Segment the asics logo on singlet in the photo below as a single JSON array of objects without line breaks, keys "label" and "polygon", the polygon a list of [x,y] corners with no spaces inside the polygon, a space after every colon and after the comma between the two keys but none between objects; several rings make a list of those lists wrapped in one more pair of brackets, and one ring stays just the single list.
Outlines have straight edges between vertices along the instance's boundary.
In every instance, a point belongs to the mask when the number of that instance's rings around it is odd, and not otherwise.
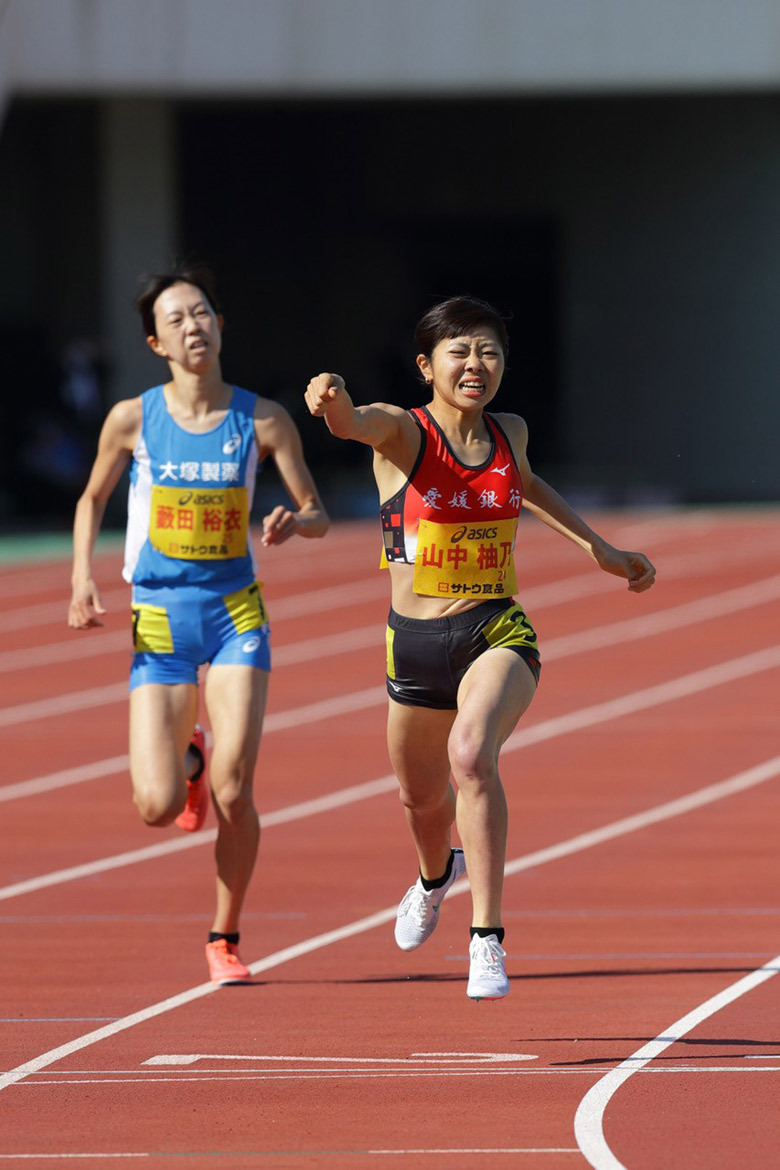
[{"label": "asics logo on singlet", "polygon": [[259,648],[261,641],[260,636],[253,636],[244,643],[242,647],[243,652],[249,654]]},{"label": "asics logo on singlet", "polygon": [[224,454],[229,455],[235,453],[241,445],[241,435],[234,433],[223,445],[222,450]]},{"label": "asics logo on singlet", "polygon": [[487,539],[494,539],[498,533],[496,527],[478,528],[468,528],[468,526],[463,526],[454,532],[450,538],[451,543],[458,543],[465,538],[470,540]]},{"label": "asics logo on singlet", "polygon": [[182,494],[177,501],[179,506],[184,506],[188,504],[211,506],[221,505],[224,501],[224,494],[220,492],[194,492],[190,491]]},{"label": "asics logo on singlet", "polygon": [[508,462],[503,468],[495,467],[490,469],[492,473],[495,473],[505,477],[510,466]]}]

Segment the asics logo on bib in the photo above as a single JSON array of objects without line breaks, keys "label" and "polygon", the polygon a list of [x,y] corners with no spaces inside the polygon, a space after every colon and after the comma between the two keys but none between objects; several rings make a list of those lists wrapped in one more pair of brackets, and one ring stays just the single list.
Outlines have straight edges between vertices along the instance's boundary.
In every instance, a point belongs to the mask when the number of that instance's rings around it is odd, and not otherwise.
[{"label": "asics logo on bib", "polygon": [[224,494],[219,492],[195,493],[190,491],[183,494],[178,498],[178,504],[181,506],[188,504],[214,506],[224,503]]},{"label": "asics logo on bib", "polygon": [[243,652],[248,654],[253,652],[260,646],[261,640],[259,636],[253,636],[244,643],[242,647]]},{"label": "asics logo on bib", "polygon": [[234,433],[224,444],[222,449],[224,454],[232,454],[236,452],[240,446],[241,442],[241,436]]},{"label": "asics logo on bib", "polygon": [[464,526],[454,531],[450,538],[450,543],[458,543],[465,538],[469,540],[488,539],[494,539],[498,533],[496,527],[474,528],[470,528]]}]

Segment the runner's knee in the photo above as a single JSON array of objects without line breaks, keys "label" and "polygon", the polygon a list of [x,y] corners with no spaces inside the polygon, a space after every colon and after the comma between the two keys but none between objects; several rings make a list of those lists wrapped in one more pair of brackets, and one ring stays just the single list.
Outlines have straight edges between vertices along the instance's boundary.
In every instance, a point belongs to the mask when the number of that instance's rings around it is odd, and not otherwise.
[{"label": "runner's knee", "polygon": [[406,809],[418,814],[432,813],[441,809],[451,798],[451,789],[449,783],[445,789],[407,789],[402,786],[399,791],[399,800]]},{"label": "runner's knee", "polygon": [[183,807],[185,794],[181,793],[181,799],[168,799],[165,794],[150,788],[137,789],[134,792],[134,802],[143,821],[148,825],[154,827],[164,827],[171,824]]},{"label": "runner's knee", "polygon": [[450,737],[448,745],[450,764],[454,778],[461,789],[466,786],[477,789],[490,787],[498,778],[496,754],[492,746],[483,739],[469,733],[467,729],[458,728],[457,723]]},{"label": "runner's knee", "polygon": [[237,823],[246,817],[257,816],[254,804],[251,782],[244,782],[240,776],[234,775],[222,781],[212,775],[212,790],[215,803],[224,819],[231,823]]}]

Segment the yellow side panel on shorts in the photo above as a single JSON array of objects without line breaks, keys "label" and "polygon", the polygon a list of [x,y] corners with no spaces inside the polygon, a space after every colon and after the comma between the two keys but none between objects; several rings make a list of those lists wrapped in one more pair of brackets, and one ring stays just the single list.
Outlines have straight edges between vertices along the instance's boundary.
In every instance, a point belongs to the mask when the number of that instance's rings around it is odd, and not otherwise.
[{"label": "yellow side panel on shorts", "polygon": [[516,603],[509,608],[500,612],[498,616],[481,631],[490,645],[495,648],[504,646],[519,645],[537,648],[538,644],[537,636],[521,606]]},{"label": "yellow side panel on shorts", "polygon": [[134,649],[136,653],[146,652],[155,653],[174,653],[174,648],[168,615],[164,607],[145,604],[132,605],[132,621]]},{"label": "yellow side panel on shorts", "polygon": [[258,582],[224,597],[223,601],[233,622],[237,634],[241,634],[254,630],[267,623],[268,619]]},{"label": "yellow side panel on shorts", "polygon": [[388,626],[386,630],[387,664],[387,676],[391,679],[395,679],[394,650],[394,631]]}]

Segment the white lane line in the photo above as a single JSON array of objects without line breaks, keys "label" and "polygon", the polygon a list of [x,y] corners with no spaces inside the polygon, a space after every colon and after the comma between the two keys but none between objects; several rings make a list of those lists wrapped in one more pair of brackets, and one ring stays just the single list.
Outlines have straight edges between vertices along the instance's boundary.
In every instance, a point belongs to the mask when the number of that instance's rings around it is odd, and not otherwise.
[{"label": "white lane line", "polygon": [[[586,952],[573,952],[557,951],[545,953],[536,953],[525,951],[509,954],[509,958],[513,960],[548,962],[553,961],[592,962],[605,960],[614,961],[618,960],[649,963],[676,961],[699,962],[718,960],[744,961],[763,958],[765,954],[765,950],[745,952],[651,952],[610,952],[606,951]],[[445,962],[463,962],[469,957],[465,952],[461,954],[451,953],[443,957]],[[518,917],[506,912],[502,912],[504,917]],[[62,923],[63,919],[58,916],[56,920]],[[121,921],[128,921],[124,916]]]},{"label": "white lane line", "polygon": [[[280,712],[267,715],[264,722],[264,735],[368,708],[380,705],[387,700],[386,687],[374,687]],[[33,795],[127,771],[130,767],[128,754],[113,757],[8,785],[0,786],[0,803],[11,800]]]},{"label": "white lane line", "polygon": [[[53,591],[66,596],[70,588],[70,576],[72,556],[69,548],[56,561],[48,557],[33,562],[34,566],[24,565],[21,560],[15,564],[8,562],[2,562],[3,573],[0,583],[0,601],[9,598],[29,598],[32,594]],[[109,573],[115,576],[120,572],[122,540],[117,539],[113,548],[109,548],[100,539],[92,559],[93,566],[102,580]]]},{"label": "white lane line", "polygon": [[[70,639],[34,648],[0,652],[0,673],[30,667],[42,666],[80,656],[87,657],[130,650],[130,637],[129,630],[108,632],[100,630],[72,632]],[[269,601],[268,608],[272,629],[278,620],[301,617],[308,611],[314,613],[387,598],[387,580],[378,572],[373,577],[348,585],[325,588]],[[525,606],[537,610],[563,604],[597,592],[605,592],[614,587],[614,582],[590,571],[527,590],[523,598]],[[40,605],[17,611],[18,621],[12,614],[0,615],[0,633],[42,623],[49,607]],[[107,609],[122,601],[129,607],[129,589],[108,592],[103,599]],[[282,651],[274,649],[274,662]]]},{"label": "white lane line", "polygon": [[[130,629],[99,634],[26,649],[0,652],[0,674],[38,667],[45,667],[65,661],[79,664],[83,659],[110,654],[125,654],[129,665],[130,649]],[[334,653],[344,653],[362,649],[368,646],[381,646],[384,635],[384,625],[376,624],[370,626],[348,630],[340,633],[273,647],[273,664],[275,668],[312,660]]]},{"label": "white lane line", "polygon": [[[43,719],[84,709],[92,709],[126,700],[128,696],[128,682],[117,683],[64,694],[55,698],[26,703],[0,710],[0,728]],[[380,704],[387,699],[386,687],[378,686],[286,711],[268,715],[264,722],[264,733],[290,726],[296,726],[298,722],[311,720]]]},{"label": "white lane line", "polygon": [[539,1056],[527,1054],[484,1052],[422,1052],[403,1057],[375,1057],[248,1054],[215,1053],[159,1054],[142,1062],[143,1066],[180,1065],[191,1065],[204,1060],[248,1062],[261,1061],[295,1064],[315,1064],[320,1063],[358,1065],[393,1065],[421,1067],[432,1064],[442,1071],[453,1065],[464,1064],[468,1065],[505,1064],[537,1060]]},{"label": "white lane line", "polygon": [[97,707],[118,703],[128,696],[128,682],[124,681],[77,691],[73,691],[47,699],[34,701],[0,709],[0,727],[14,726],[24,722],[31,722],[86,709],[91,710]]},{"label": "white lane line", "polygon": [[[3,575],[0,581],[0,600],[7,598],[29,599],[34,594],[57,592],[59,599],[52,604],[62,606],[64,597],[66,606],[70,585],[71,552],[66,550],[57,564],[46,558],[33,568],[19,569],[7,563],[2,564]],[[332,529],[329,534],[326,549],[317,549],[317,568],[320,575],[342,571],[355,554],[366,554],[366,531],[355,530],[350,534]],[[273,564],[265,557],[260,568],[272,578],[274,587],[301,578],[301,559],[312,556],[310,547],[299,549],[299,556],[294,556],[295,546],[291,545],[282,550],[277,546],[273,553]],[[120,580],[122,557],[123,538],[118,536],[112,549],[100,541],[93,559],[95,580],[106,582]],[[255,540],[259,539],[259,530],[253,529]],[[124,586],[126,596],[129,596],[129,586]],[[378,525],[375,533],[379,537]]]},{"label": "white lane line", "polygon": [[[543,721],[514,733],[505,743],[501,753],[507,753],[678,699],[747,675],[780,666],[780,645],[714,666],[637,692]],[[0,901],[79,878],[211,843],[215,838],[214,830],[183,837],[179,837],[151,846],[35,877],[0,889]],[[328,811],[342,804],[393,790],[397,783],[391,775],[271,814],[263,814],[262,819],[265,825],[282,823],[278,818],[296,819],[309,813],[295,812],[302,807],[316,811]],[[374,691],[356,692],[356,696],[344,696],[297,710],[309,713],[308,718],[323,718],[357,708],[357,704],[371,706],[383,689]],[[774,774],[780,764],[780,756],[724,784],[743,782],[744,777],[749,777],[744,786],[760,782]],[[695,793],[670,803],[675,805],[697,799]],[[292,713],[282,713],[288,721],[287,726],[298,726]],[[761,779],[751,779],[756,772]],[[344,706],[354,700],[355,706]]]},{"label": "white lane line", "polygon": [[[269,601],[268,608],[271,620],[300,616],[308,610],[317,613],[322,611],[348,607],[387,596],[387,580],[378,572],[369,578],[336,586],[331,586]],[[9,611],[0,615],[0,633],[9,632],[41,625],[65,624],[67,617],[67,598],[57,602],[41,603]],[[130,595],[130,586],[125,586],[101,593],[103,604],[109,611],[126,609],[129,615]],[[84,636],[85,632],[74,631],[74,637]]]},{"label": "white lane line", "polygon": [[[638,639],[677,629],[777,600],[780,596],[780,574],[743,586],[674,606],[643,616],[607,624],[574,634],[548,640],[542,645],[543,661],[631,639]],[[0,673],[51,665],[63,661],[79,661],[84,658],[129,651],[129,633],[122,630],[25,649],[0,652]],[[380,644],[384,634],[384,625],[372,625],[273,648],[273,664],[275,668],[314,660],[333,654],[341,654]],[[571,600],[571,583],[559,582],[530,591],[522,598],[527,609],[539,612],[556,604],[556,600]],[[581,583],[576,579],[578,597]]]},{"label": "white lane line", "polygon": [[[319,589],[302,594],[270,599],[269,608],[272,625],[275,621],[299,616],[303,607],[315,611],[342,608],[355,602],[365,602],[386,597],[386,581],[383,574],[378,573],[354,583]],[[522,590],[521,601],[529,612],[570,602],[595,593],[605,593],[615,588],[615,582],[591,570]],[[65,624],[66,603],[57,601],[19,608],[0,615],[0,632],[39,625]],[[75,633],[68,641],[52,644],[52,662],[61,661],[78,641],[84,656],[114,652],[119,634],[94,630],[85,638]],[[708,556],[708,566],[712,568],[738,561],[744,566],[744,560],[764,558],[766,551],[765,539],[758,543],[752,537],[748,542],[732,540]],[[0,672],[45,664],[45,646],[29,651],[7,651],[0,654]],[[687,553],[663,560],[661,566],[664,579],[668,580],[698,570],[701,554]],[[129,604],[129,585],[103,593],[103,601],[109,610],[127,608]],[[23,661],[26,654],[34,655],[29,661]],[[274,577],[273,588],[280,583]],[[551,561],[548,551],[545,562]],[[120,650],[127,644],[123,641]]]},{"label": "white lane line", "polygon": [[292,728],[302,728],[302,725],[385,704],[387,700],[387,688],[383,685],[373,687],[323,700],[285,711],[273,713],[266,717],[263,727],[264,735],[267,727],[274,731]]},{"label": "white lane line", "polygon": [[[0,901],[6,900],[67,882],[128,866],[154,860],[214,842],[217,835],[215,828],[194,834],[178,836],[167,841],[42,875],[0,888]],[[263,829],[301,819],[392,791],[398,786],[395,776],[391,775],[334,792],[321,797],[303,802],[261,815]]]},{"label": "white lane line", "polygon": [[[267,585],[268,609],[271,621],[305,617],[306,613],[334,610],[387,597],[387,580],[384,573],[379,572],[356,581],[276,598],[273,593],[279,583],[275,580]],[[517,595],[528,612],[537,611],[544,606],[562,605],[596,593],[607,593],[616,587],[615,581],[592,568],[587,571],[524,589]],[[45,601],[0,613],[0,634],[37,626],[64,625],[67,618],[67,597],[60,601]],[[753,536],[744,541],[734,538],[717,549],[707,551],[707,567],[712,570],[738,563],[742,572],[748,560],[766,561],[766,538],[757,539]],[[689,552],[662,559],[658,568],[666,581],[699,571],[703,553]],[[110,612],[130,610],[130,585],[102,592],[103,603]],[[545,564],[554,564],[557,559],[546,554]],[[522,569],[523,549],[518,551],[518,566]],[[90,635],[99,638],[99,631],[92,631]],[[74,631],[74,639],[81,635]]]},{"label": "white lane line", "polygon": [[[548,640],[542,647],[542,661],[546,662],[584,651],[667,633],[700,622],[707,621],[780,598],[780,574],[748,585],[655,612],[649,615],[606,624],[573,634]],[[119,682],[0,709],[0,728],[123,701],[127,694],[127,682]],[[384,626],[373,625],[312,640],[304,640],[273,651],[274,666],[285,666],[320,660],[325,657],[380,645]],[[28,651],[9,652],[20,669]],[[121,637],[124,645],[125,635],[104,635],[104,640]],[[70,644],[61,642],[63,657]],[[0,652],[0,672],[3,657]]]},{"label": "white lane line", "polygon": [[[676,509],[648,510],[633,516],[620,513],[594,514],[600,523],[610,526],[612,543],[624,548],[634,541],[652,539],[655,547],[661,541],[690,541],[692,535],[705,535],[714,528],[723,528],[724,518],[721,514],[697,511],[693,513]],[[70,543],[63,543],[62,548],[45,557],[35,548],[32,558],[21,554],[17,561],[7,560],[3,566],[3,576],[0,580],[0,598],[68,588],[71,557]],[[364,552],[368,542],[380,535],[375,519],[368,518],[360,521],[337,521],[332,524],[323,552],[318,547],[318,564],[343,566],[345,558],[353,551]],[[312,554],[300,541],[273,550],[273,563],[261,565],[277,581],[300,573],[300,561]],[[99,537],[93,560],[102,577],[119,572],[124,542],[124,533],[108,531]],[[546,530],[528,513],[521,516],[523,547],[545,541]],[[725,520],[730,525],[744,525],[754,519],[769,523],[770,513],[758,518],[753,513],[739,514],[730,511]],[[259,539],[259,529],[253,523],[252,534],[255,541]]]},{"label": "white lane line", "polygon": [[[69,586],[71,551],[67,546],[53,557],[37,558],[31,563],[22,556],[18,562],[5,561],[0,582],[0,598],[29,596],[35,593],[58,591],[65,597]],[[703,524],[696,519],[680,514],[670,514],[666,516],[651,516],[630,522],[628,527],[613,529],[613,542],[625,548],[625,542],[645,538],[648,530],[654,542],[690,540],[692,535],[706,534],[713,526],[713,520]],[[317,549],[317,564],[330,571],[334,566],[339,570],[354,553],[363,554],[373,539],[379,548],[380,532],[375,520],[353,523],[336,522],[330,529],[324,548]],[[311,557],[311,550],[299,541],[275,548],[270,557],[262,556],[261,576],[268,574],[274,585],[300,577],[302,560]],[[100,579],[117,578],[121,570],[124,535],[117,533],[100,537],[94,555],[94,563]],[[546,530],[528,514],[521,517],[523,550],[545,542]],[[259,529],[253,525],[252,533],[255,543],[259,540]],[[548,557],[554,545],[546,549]]]},{"label": "white lane line", "polygon": [[[0,1090],[13,1084],[96,1043],[220,990],[209,982],[196,986],[76,1038],[0,1075]],[[507,864],[506,873],[512,874],[588,848],[619,835],[633,832],[650,824],[679,815],[688,809],[681,807],[685,801],[674,801],[586,834],[581,835],[530,856],[517,858]],[[311,953],[391,922],[396,917],[397,907],[395,902],[391,907],[282,949],[248,965],[251,972],[258,975]],[[721,783],[700,791],[709,793],[709,802],[727,795],[726,788],[741,781],[738,791],[748,786],[747,776],[751,777],[751,784],[757,784],[780,771],[780,756],[775,759]],[[448,897],[464,894],[469,890],[468,880],[462,878],[449,889]],[[707,802],[703,798],[698,801],[699,805]]]},{"label": "white lane line", "polygon": [[29,796],[36,795],[72,785],[129,771],[129,758],[127,754],[123,754],[41,776],[0,787],[0,803]]},{"label": "white lane line", "polygon": [[639,1050],[596,1083],[582,1099],[575,1115],[574,1130],[578,1146],[589,1163],[596,1170],[626,1170],[625,1166],[613,1153],[606,1141],[603,1130],[603,1116],[608,1103],[622,1084],[641,1068],[704,1021],[780,972],[780,954],[760,968],[744,977],[692,1010]]},{"label": "white lane line", "polygon": [[[544,1154],[579,1153],[575,1148],[553,1147],[480,1148],[466,1148],[454,1147],[452,1148],[419,1148],[397,1149],[371,1149],[364,1152],[371,1155],[423,1155],[427,1154],[436,1155],[454,1155],[463,1154],[467,1155],[528,1154]],[[363,1151],[355,1151],[359,1154]]]},{"label": "white lane line", "polygon": [[707,786],[676,799],[581,834],[567,841],[548,847],[507,863],[505,873],[509,876],[540,864],[546,863],[678,816],[744,791],[780,775],[780,755],[726,779]]},{"label": "white lane line", "polygon": [[[577,1148],[508,1148],[447,1148],[392,1149],[288,1150],[272,1150],[242,1151],[239,1156],[233,1151],[209,1151],[209,1157],[227,1157],[286,1158],[313,1156],[338,1155],[345,1158],[369,1155],[450,1155],[465,1154],[469,1155],[528,1154],[558,1154],[565,1153],[580,1154]],[[23,1160],[129,1158],[174,1158],[188,1156],[178,1151],[168,1153],[152,1152],[77,1153],[21,1154],[0,1153],[0,1160]]]},{"label": "white lane line", "polygon": [[668,632],[710,620],[780,599],[780,574],[747,585],[660,610],[650,614],[615,622],[544,641],[541,646],[543,663],[561,657],[626,641],[631,641]]},{"label": "white lane line", "polygon": [[641,690],[532,725],[513,733],[505,743],[502,752],[542,741],[642,710],[690,696],[715,686],[780,666],[780,644],[766,649],[693,672]]},{"label": "white lane line", "polygon": [[[667,631],[673,620],[686,625],[695,620],[699,605],[704,605],[711,614],[710,605],[720,598],[710,598],[701,603],[696,602],[642,618],[609,624],[596,629],[551,640],[545,645],[545,661],[550,661],[582,650],[598,639],[597,644],[605,645]],[[0,802],[33,795],[128,770],[129,762],[126,754],[0,787]],[[275,662],[281,659],[282,665],[306,660],[306,647],[312,648],[315,657],[342,649],[340,635],[330,635],[312,642],[296,643],[275,652]],[[293,726],[314,717],[314,707],[294,709],[267,716],[264,733]],[[117,695],[109,688],[95,688],[81,694],[85,706],[98,706],[102,696],[108,702],[117,701]],[[356,693],[363,698],[353,700],[364,708],[373,705],[372,694],[377,705],[385,701],[385,691],[382,687]],[[350,635],[359,642],[381,632],[382,628],[377,626],[355,631]],[[43,700],[32,714],[39,719],[47,714],[47,705],[54,700]],[[344,710],[352,711],[353,697],[346,696]],[[118,698],[126,696],[126,683],[116,684],[121,689]],[[30,711],[30,703],[9,711]],[[21,719],[9,717],[9,723],[16,723]],[[325,711],[321,717],[328,718],[332,711]],[[744,598],[747,591],[743,589],[738,591]],[[4,714],[0,710],[0,722]]]},{"label": "white lane line", "polygon": [[[122,1074],[112,1070],[102,1070],[100,1075],[86,1076],[80,1072],[31,1074],[16,1085],[31,1089],[42,1087],[103,1084],[187,1084],[201,1082],[245,1082],[382,1080],[456,1078],[471,1078],[475,1079],[516,1077],[549,1078],[593,1077],[593,1069],[559,1068],[512,1069],[496,1068],[492,1069],[400,1070],[367,1070],[351,1072],[340,1069],[305,1071],[206,1070],[195,1073],[183,1070],[165,1075],[149,1073],[141,1076],[138,1072]],[[737,1068],[730,1066],[703,1068],[699,1066],[682,1065],[660,1068],[644,1068],[637,1071],[637,1075],[707,1075],[738,1074],[742,1076],[762,1072],[779,1073],[778,1068]]]}]

